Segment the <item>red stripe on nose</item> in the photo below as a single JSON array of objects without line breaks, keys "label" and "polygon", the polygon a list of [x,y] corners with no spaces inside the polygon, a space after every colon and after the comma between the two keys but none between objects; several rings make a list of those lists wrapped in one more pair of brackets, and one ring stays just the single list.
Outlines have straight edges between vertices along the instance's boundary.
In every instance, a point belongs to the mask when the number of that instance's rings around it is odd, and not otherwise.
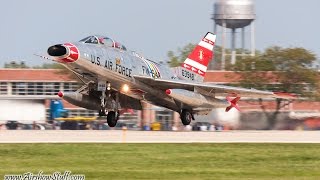
[{"label": "red stripe on nose", "polygon": [[79,51],[77,47],[71,43],[64,43],[66,44],[62,44],[67,48],[68,52],[68,56],[65,58],[61,59],[62,62],[66,62],[68,63],[77,61],[79,58]]}]

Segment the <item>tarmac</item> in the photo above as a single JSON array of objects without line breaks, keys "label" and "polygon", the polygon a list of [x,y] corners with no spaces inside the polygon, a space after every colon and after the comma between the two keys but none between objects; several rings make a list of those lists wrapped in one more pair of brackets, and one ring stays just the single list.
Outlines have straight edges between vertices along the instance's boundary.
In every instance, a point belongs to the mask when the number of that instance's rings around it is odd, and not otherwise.
[{"label": "tarmac", "polygon": [[101,130],[97,131],[93,130],[77,130],[73,131],[65,130],[43,130],[45,131],[37,130],[0,130],[0,143],[320,143],[320,131],[231,131],[199,132],[195,131],[187,132],[163,131],[138,131],[116,130]]}]

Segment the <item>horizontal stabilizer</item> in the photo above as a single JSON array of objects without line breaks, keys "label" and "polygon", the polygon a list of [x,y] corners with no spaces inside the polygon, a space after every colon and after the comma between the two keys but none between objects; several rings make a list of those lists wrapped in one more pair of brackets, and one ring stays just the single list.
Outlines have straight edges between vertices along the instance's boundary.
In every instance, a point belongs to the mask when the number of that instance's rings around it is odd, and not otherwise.
[{"label": "horizontal stabilizer", "polygon": [[240,99],[240,97],[236,97],[236,98],[232,100],[230,97],[226,97],[227,100],[230,104],[231,105],[226,108],[226,112],[230,111],[232,108],[236,108],[239,112],[240,110],[240,109],[238,105],[237,104],[237,103]]}]

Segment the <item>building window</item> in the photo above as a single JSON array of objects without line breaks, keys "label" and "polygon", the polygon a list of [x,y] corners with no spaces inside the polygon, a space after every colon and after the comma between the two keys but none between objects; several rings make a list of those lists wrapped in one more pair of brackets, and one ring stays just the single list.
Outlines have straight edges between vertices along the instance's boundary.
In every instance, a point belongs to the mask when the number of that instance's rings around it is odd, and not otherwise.
[{"label": "building window", "polygon": [[85,117],[90,117],[97,116],[97,111],[84,109],[69,109],[69,117],[74,117],[78,116]]},{"label": "building window", "polygon": [[36,96],[37,95],[43,95],[43,83],[39,82],[38,81],[35,85]]},{"label": "building window", "polygon": [[27,91],[27,83],[23,82],[13,82],[12,85],[12,94],[15,95],[25,95],[27,94],[26,89]]},{"label": "building window", "polygon": [[160,123],[161,123],[161,129],[164,130],[171,130],[173,123],[173,111],[165,110],[159,110],[161,111],[156,111],[156,121]]},{"label": "building window", "polygon": [[[94,117],[98,116],[98,112],[93,110],[81,109],[68,109],[68,117],[77,117],[81,116],[82,117]],[[46,116],[48,120],[50,117],[50,109],[47,109],[46,112]]]},{"label": "building window", "polygon": [[29,82],[28,84],[27,82],[27,94],[30,95],[35,95],[35,84],[37,84],[33,82]]},{"label": "building window", "polygon": [[[56,95],[60,90],[60,82],[13,82],[12,85],[12,94],[15,95]],[[0,86],[0,93],[2,92],[2,86]],[[75,87],[72,83],[71,88]],[[3,91],[6,92],[4,89]]]},{"label": "building window", "polygon": [[71,83],[65,82],[63,86],[63,91],[66,92],[74,92],[75,91],[79,88],[79,84],[75,82],[69,82]]},{"label": "building window", "polygon": [[44,95],[55,95],[59,92],[60,88],[60,83],[56,82],[51,82],[53,83],[44,83],[43,88]]},{"label": "building window", "polygon": [[0,82],[0,95],[7,95],[8,91],[8,83],[6,82]]}]

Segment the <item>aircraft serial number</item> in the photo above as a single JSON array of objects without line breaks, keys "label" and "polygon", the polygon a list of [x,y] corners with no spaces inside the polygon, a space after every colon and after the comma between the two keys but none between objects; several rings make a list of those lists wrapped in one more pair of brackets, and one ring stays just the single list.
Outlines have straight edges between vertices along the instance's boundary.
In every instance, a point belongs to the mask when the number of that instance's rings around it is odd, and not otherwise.
[{"label": "aircraft serial number", "polygon": [[182,69],[182,76],[187,78],[191,80],[194,80],[194,74]]}]

